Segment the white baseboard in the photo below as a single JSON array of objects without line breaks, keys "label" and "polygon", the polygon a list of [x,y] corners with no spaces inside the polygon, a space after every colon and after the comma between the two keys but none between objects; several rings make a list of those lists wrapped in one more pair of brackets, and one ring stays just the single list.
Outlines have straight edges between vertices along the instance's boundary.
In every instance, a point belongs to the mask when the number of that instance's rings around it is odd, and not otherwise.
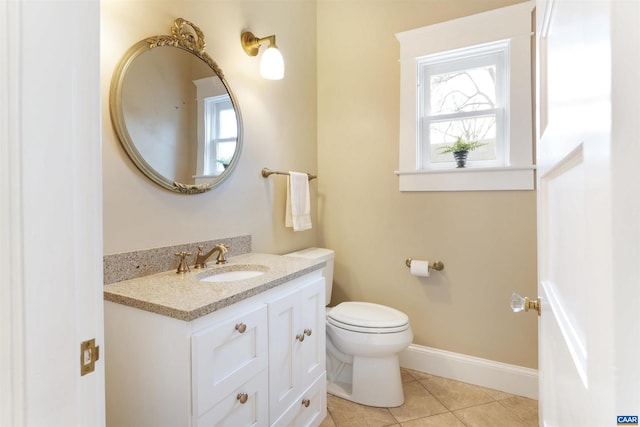
[{"label": "white baseboard", "polygon": [[406,350],[400,353],[400,366],[406,368],[476,385],[538,400],[538,370],[503,363],[433,348],[412,344]]}]

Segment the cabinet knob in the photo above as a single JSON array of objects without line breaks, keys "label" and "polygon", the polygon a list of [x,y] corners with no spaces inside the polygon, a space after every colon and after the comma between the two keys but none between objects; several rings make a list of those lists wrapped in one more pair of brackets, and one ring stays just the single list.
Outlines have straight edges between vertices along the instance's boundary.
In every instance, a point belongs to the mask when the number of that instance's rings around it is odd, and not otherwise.
[{"label": "cabinet knob", "polygon": [[301,402],[304,407],[309,407],[310,403],[310,399],[303,399],[302,402]]},{"label": "cabinet knob", "polygon": [[245,404],[246,403],[248,399],[248,395],[245,393],[239,393],[237,396],[237,400],[240,401],[241,404]]},{"label": "cabinet knob", "polygon": [[312,330],[310,329],[304,329],[303,334],[300,334],[296,335],[296,340],[303,342],[306,334],[306,336],[311,336],[312,332]]},{"label": "cabinet knob", "polygon": [[242,323],[240,323],[235,325],[235,330],[242,334],[243,333],[246,331],[246,324]]}]

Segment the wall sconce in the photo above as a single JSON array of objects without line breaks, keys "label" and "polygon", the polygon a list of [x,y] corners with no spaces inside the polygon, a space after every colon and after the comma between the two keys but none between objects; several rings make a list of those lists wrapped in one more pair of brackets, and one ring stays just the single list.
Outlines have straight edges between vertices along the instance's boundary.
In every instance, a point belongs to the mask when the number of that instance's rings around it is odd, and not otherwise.
[{"label": "wall sconce", "polygon": [[264,78],[272,80],[281,80],[284,76],[284,63],[283,58],[275,43],[275,35],[262,38],[256,38],[252,32],[244,32],[241,36],[241,41],[244,51],[250,56],[258,56],[259,48],[264,43],[269,42],[267,50],[263,53],[260,64],[260,73]]}]

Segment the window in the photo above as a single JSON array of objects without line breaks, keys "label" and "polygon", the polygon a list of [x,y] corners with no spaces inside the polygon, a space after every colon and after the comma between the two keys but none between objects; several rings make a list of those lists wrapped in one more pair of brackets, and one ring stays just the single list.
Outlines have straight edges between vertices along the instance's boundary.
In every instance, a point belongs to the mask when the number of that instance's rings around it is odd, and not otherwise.
[{"label": "window", "polygon": [[235,112],[229,95],[221,95],[219,96],[209,97],[204,100],[205,112],[205,136],[204,159],[204,175],[220,175],[228,165],[236,150],[237,132],[237,124]]},{"label": "window", "polygon": [[441,54],[430,55],[417,59],[419,108],[418,133],[419,169],[454,168],[454,159],[450,153],[444,154],[440,152],[444,145],[452,144],[459,138],[465,141],[477,141],[485,145],[469,153],[469,167],[505,166],[506,150],[506,129],[508,125],[507,103],[508,97],[508,88],[506,84],[508,77],[508,41],[504,41]]},{"label": "window", "polygon": [[[534,190],[531,44],[532,40],[532,14],[534,3],[530,1],[396,34],[400,43],[401,85],[400,120],[400,163],[398,172],[400,191]],[[466,140],[477,140],[485,145],[470,153],[467,168],[457,168],[451,154],[440,154],[440,147],[454,142],[459,137]]]},{"label": "window", "polygon": [[197,113],[196,118],[196,138],[197,142],[196,163],[196,172],[193,177],[196,185],[210,183],[210,178],[220,175],[228,166],[236,150],[237,139],[239,129],[236,115],[232,100],[222,80],[215,76],[198,79],[193,81],[196,88]]}]

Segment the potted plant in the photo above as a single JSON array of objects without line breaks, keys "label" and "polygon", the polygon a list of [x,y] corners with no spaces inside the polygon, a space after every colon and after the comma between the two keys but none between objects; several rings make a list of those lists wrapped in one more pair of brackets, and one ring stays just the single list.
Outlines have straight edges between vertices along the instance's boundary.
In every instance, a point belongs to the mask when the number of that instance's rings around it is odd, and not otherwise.
[{"label": "potted plant", "polygon": [[456,161],[458,168],[464,168],[466,164],[467,157],[469,152],[487,144],[476,141],[465,141],[459,136],[456,141],[452,144],[443,146],[439,148],[440,154],[453,153],[454,158]]},{"label": "potted plant", "polygon": [[229,158],[226,158],[222,159],[217,159],[216,161],[222,165],[225,170],[229,165],[231,161],[231,159]]}]

